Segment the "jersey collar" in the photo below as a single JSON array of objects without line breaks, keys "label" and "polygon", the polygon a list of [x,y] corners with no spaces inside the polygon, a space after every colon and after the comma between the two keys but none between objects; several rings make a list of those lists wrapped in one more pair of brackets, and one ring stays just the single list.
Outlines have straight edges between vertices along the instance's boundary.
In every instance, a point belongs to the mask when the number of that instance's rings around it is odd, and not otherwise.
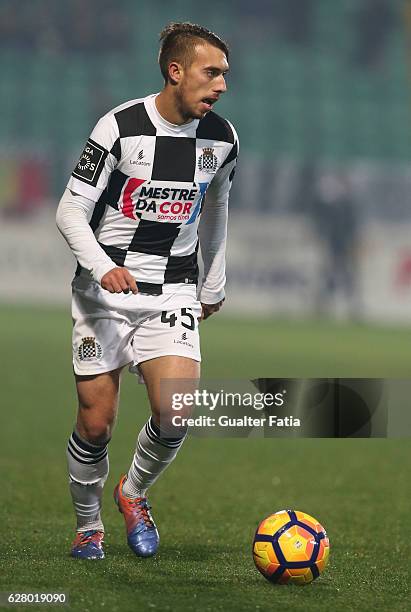
[{"label": "jersey collar", "polygon": [[190,122],[182,125],[178,125],[171,123],[164,118],[158,111],[155,103],[155,99],[159,94],[159,92],[146,97],[144,103],[148,114],[151,120],[154,125],[161,126],[167,131],[177,134],[192,132],[196,130],[199,123],[199,119],[194,119]]}]

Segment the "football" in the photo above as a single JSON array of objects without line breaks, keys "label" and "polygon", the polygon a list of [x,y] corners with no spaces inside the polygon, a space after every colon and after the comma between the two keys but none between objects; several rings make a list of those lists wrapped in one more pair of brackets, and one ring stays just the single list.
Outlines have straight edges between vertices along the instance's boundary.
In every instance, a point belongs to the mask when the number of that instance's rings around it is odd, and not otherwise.
[{"label": "football", "polygon": [[291,583],[302,585],[310,583],[322,573],[327,564],[329,555],[329,541],[325,529],[317,520],[305,512],[290,510],[281,510],[265,518],[259,525],[254,536],[253,547],[253,556],[256,567],[266,579],[271,582],[281,584]]}]

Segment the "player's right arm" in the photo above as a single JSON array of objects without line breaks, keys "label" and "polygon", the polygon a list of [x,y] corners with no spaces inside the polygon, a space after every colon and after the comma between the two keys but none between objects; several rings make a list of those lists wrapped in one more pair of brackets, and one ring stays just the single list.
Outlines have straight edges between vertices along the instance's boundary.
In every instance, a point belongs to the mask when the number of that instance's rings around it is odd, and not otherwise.
[{"label": "player's right arm", "polygon": [[107,185],[111,173],[116,166],[121,155],[119,134],[117,124],[114,117],[109,114],[100,119],[87,142],[79,161],[74,170],[57,209],[56,220],[59,229],[80,265],[91,273],[93,279],[100,283],[102,287],[112,293],[129,292],[137,293],[136,282],[127,269],[122,267],[116,267],[113,262],[99,245],[89,224],[96,203]]}]

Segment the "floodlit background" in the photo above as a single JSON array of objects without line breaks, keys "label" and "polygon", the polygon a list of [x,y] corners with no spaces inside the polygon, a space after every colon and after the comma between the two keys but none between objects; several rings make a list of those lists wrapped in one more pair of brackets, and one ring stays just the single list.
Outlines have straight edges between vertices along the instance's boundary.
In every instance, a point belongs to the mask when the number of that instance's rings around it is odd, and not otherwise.
[{"label": "floodlit background", "polygon": [[[76,265],[55,226],[55,211],[70,173],[98,117],[124,101],[160,90],[163,84],[156,61],[159,31],[172,19],[199,22],[221,34],[231,46],[229,90],[216,110],[233,121],[241,138],[240,159],[231,197],[227,297],[223,311],[202,324],[202,380],[277,378],[410,378],[411,351],[408,326],[411,320],[411,115],[407,60],[411,0],[249,0],[196,2],[185,0],[0,0],[0,375],[1,379],[0,474],[4,503],[0,505],[1,556],[0,591],[69,592],[72,611],[155,609],[160,610],[303,610],[307,612],[367,612],[371,609],[408,611],[410,439],[339,440],[288,438],[188,438],[174,463],[149,493],[162,538],[160,554],[153,560],[138,560],[127,550],[122,519],[112,501],[113,488],[130,463],[137,433],[150,414],[145,389],[130,374],[123,377],[119,420],[110,446],[110,474],[103,494],[107,557],[102,564],[76,564],[68,555],[75,525],[67,484],[65,449],[74,423],[77,403],[71,370],[70,282]],[[326,528],[331,540],[331,563],[326,574],[307,589],[276,589],[255,572],[250,544],[260,519],[281,508],[297,508],[315,516]],[[409,414],[409,395],[394,383],[395,433],[389,415],[388,430],[391,436],[409,436],[400,414]]]},{"label": "floodlit background", "polygon": [[55,210],[72,168],[98,117],[122,102],[160,90],[162,81],[156,61],[158,33],[170,20],[188,20],[203,24],[223,36],[232,48],[229,90],[216,110],[234,123],[241,138],[241,156],[232,193],[228,265],[228,297],[225,314],[328,318],[399,324],[411,321],[411,239],[410,100],[407,75],[407,25],[411,29],[410,4],[401,0],[268,0],[195,3],[185,0],[173,2],[137,0],[20,0],[0,0],[1,105],[0,258],[3,280],[0,294],[6,302],[68,303],[73,262],[53,223]]}]

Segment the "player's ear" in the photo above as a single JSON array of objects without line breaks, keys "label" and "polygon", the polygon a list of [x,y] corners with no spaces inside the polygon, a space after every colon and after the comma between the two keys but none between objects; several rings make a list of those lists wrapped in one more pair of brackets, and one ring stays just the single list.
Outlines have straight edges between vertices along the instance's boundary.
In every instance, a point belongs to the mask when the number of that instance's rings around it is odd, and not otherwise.
[{"label": "player's ear", "polygon": [[178,84],[180,81],[183,73],[183,69],[182,65],[177,62],[174,61],[169,64],[168,68],[168,72],[169,78],[172,84]]}]

